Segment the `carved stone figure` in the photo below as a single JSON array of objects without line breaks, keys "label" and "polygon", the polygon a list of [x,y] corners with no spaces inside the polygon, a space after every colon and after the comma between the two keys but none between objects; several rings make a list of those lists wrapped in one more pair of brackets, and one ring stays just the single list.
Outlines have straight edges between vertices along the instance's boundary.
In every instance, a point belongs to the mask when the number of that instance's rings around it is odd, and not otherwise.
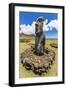
[{"label": "carved stone figure", "polygon": [[35,36],[36,34],[35,39],[35,52],[40,55],[44,54],[45,42],[45,38],[43,30],[43,20],[44,22],[43,17],[38,17],[36,21],[35,28]]}]

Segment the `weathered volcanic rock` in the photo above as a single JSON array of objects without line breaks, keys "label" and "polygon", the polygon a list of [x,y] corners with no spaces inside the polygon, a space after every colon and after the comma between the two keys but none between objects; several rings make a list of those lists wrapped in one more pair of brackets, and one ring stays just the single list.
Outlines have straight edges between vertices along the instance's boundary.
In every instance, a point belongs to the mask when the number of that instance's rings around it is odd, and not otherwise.
[{"label": "weathered volcanic rock", "polygon": [[57,43],[54,43],[50,44],[51,47],[58,48],[58,44]]},{"label": "weathered volcanic rock", "polygon": [[21,52],[21,56],[20,59],[21,57],[21,62],[23,65],[27,70],[31,70],[35,73],[40,75],[44,72],[47,72],[48,69],[50,69],[50,67],[54,60],[55,56],[55,52],[54,51],[49,49],[45,49],[44,55],[40,56],[35,55],[31,49],[30,47],[29,49],[26,49],[22,54]]}]

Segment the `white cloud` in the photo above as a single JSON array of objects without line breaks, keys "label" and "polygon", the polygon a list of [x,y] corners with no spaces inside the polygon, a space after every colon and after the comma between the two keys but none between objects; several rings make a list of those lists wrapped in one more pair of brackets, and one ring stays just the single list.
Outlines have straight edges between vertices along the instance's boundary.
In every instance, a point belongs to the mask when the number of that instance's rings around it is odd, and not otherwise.
[{"label": "white cloud", "polygon": [[52,20],[51,23],[50,21],[48,25],[51,31],[53,28],[57,28],[55,29],[58,30],[58,22],[55,18],[55,20]]},{"label": "white cloud", "polygon": [[[35,23],[37,22],[33,21],[33,22],[30,26],[29,24],[27,25],[24,24],[20,25],[20,33],[23,33],[28,35],[33,34],[35,34]],[[43,30],[46,31],[53,30],[54,27],[57,31],[58,29],[58,20],[54,19],[56,20],[51,20],[48,24],[48,20],[47,18],[44,22],[44,23],[43,27],[44,25]]]},{"label": "white cloud", "polygon": [[26,25],[24,24],[20,25],[20,33],[23,33],[28,35],[31,34],[35,34],[35,22],[36,24],[35,20],[32,24],[33,25],[28,25],[30,24]]},{"label": "white cloud", "polygon": [[44,22],[43,29],[44,31],[48,31],[49,29],[48,24],[48,20],[47,18]]}]

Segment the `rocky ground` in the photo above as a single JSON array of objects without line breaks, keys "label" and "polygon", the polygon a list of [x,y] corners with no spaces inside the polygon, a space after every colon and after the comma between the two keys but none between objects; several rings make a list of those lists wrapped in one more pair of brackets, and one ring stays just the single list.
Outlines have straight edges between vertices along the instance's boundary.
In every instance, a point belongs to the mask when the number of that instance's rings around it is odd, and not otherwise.
[{"label": "rocky ground", "polygon": [[21,54],[20,59],[21,57],[21,62],[23,65],[27,70],[31,70],[36,74],[42,75],[42,73],[47,72],[48,72],[48,69],[50,69],[52,64],[53,64],[53,63],[55,56],[55,52],[53,50],[46,48],[44,52],[44,55],[39,56],[38,54],[37,56],[31,48],[29,48],[27,49],[23,52]]}]

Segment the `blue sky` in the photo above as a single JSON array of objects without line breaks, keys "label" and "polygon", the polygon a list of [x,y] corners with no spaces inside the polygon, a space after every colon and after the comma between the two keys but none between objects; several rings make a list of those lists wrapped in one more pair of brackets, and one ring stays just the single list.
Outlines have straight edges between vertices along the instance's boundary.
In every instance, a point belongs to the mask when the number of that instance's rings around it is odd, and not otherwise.
[{"label": "blue sky", "polygon": [[[37,18],[41,16],[44,17],[44,20],[48,19],[48,23],[52,21],[50,20],[57,20],[58,18],[57,17],[57,13],[47,13],[43,12],[45,13],[35,12],[22,12],[22,10],[19,14],[19,22],[20,26],[22,24],[28,25],[29,24],[30,25],[34,22],[32,21],[36,21]],[[57,38],[58,34],[58,30],[55,29],[57,28],[53,28],[53,30],[51,30],[45,31],[45,33],[46,37],[51,38]]]}]

